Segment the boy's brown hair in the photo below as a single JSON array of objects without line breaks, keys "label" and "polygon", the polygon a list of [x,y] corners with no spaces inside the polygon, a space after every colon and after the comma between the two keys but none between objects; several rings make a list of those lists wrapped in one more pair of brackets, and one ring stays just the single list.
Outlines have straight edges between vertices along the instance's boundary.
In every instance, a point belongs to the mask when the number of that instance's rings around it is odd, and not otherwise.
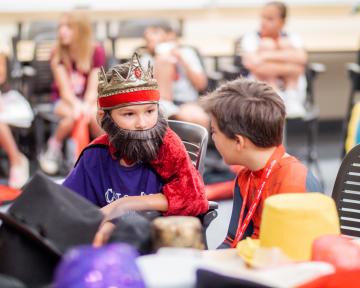
[{"label": "boy's brown hair", "polygon": [[231,139],[235,139],[235,135],[241,135],[246,137],[252,141],[256,146],[266,148],[280,145],[282,141],[285,116],[285,107],[281,98],[270,86],[265,83],[240,78],[236,80],[228,82],[222,85],[214,91],[201,99],[201,104],[207,112],[214,116],[221,132]]}]

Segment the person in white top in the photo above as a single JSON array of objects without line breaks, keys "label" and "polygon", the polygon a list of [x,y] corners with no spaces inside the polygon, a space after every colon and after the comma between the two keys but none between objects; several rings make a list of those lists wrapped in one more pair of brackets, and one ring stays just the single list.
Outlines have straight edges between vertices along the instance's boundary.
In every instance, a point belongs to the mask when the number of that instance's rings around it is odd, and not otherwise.
[{"label": "person in white top", "polygon": [[243,63],[246,68],[250,71],[250,77],[267,83],[277,90],[279,94],[283,97],[286,107],[288,118],[302,117],[305,113],[305,109],[304,105],[306,94],[306,81],[304,73],[307,60],[307,55],[304,49],[301,39],[296,35],[285,32],[284,27],[287,15],[287,8],[283,2],[273,1],[275,2],[268,2],[263,8],[261,14],[261,22],[259,31],[245,34],[241,40],[241,48]]},{"label": "person in white top", "polygon": [[200,106],[196,102],[199,96],[199,92],[205,89],[207,85],[207,77],[198,55],[196,51],[191,47],[178,44],[176,32],[168,23],[160,22],[147,27],[144,33],[144,37],[146,42],[146,48],[140,52],[141,60],[142,64],[146,65],[150,61],[154,66],[155,77],[157,80],[161,97],[160,104],[166,116],[174,119],[192,122],[208,127],[209,118]]},{"label": "person in white top", "polygon": [[[8,186],[15,188],[21,188],[27,181],[29,177],[29,161],[26,156],[22,153],[20,151],[10,129],[9,124],[19,127],[29,127],[33,119],[33,114],[29,104],[19,92],[11,89],[8,83],[9,79],[7,78],[9,66],[7,68],[8,60],[7,62],[8,56],[6,52],[0,49],[0,146],[5,152],[9,160],[9,173]],[[21,111],[21,114],[17,113],[13,113]]]}]

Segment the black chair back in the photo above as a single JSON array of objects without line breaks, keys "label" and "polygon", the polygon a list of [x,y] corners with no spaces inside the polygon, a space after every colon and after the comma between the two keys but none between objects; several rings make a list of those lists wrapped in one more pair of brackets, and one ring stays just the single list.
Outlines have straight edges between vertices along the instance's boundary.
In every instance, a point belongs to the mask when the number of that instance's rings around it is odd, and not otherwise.
[{"label": "black chair back", "polygon": [[143,37],[145,29],[150,26],[161,27],[169,27],[176,32],[178,36],[182,36],[182,21],[179,19],[172,19],[150,18],[146,19],[129,19],[120,21],[118,26],[116,38],[136,38]]},{"label": "black chair back", "polygon": [[340,219],[341,234],[357,237],[360,237],[360,145],[357,145],[347,154],[343,160],[338,172],[332,193],[332,197],[336,203],[336,205]]},{"label": "black chair back", "polygon": [[35,70],[35,75],[28,80],[29,98],[30,102],[34,105],[42,103],[50,103],[51,87],[53,80],[53,74],[51,70],[50,63],[50,58],[51,52],[54,42],[52,41],[44,41],[35,43],[34,56],[30,66]]},{"label": "black chair back", "polygon": [[[239,73],[238,77],[239,76],[247,77],[249,75],[249,71],[248,70],[244,65],[242,59],[242,50],[241,45],[242,37],[237,38],[234,43],[234,48],[233,63],[238,69]],[[235,77],[231,75],[228,77],[233,78]]]},{"label": "black chair back", "polygon": [[57,31],[58,25],[57,21],[34,21],[36,22],[32,22],[27,25],[25,25],[25,29],[22,29],[22,39],[26,39],[34,41],[55,40],[57,36]]},{"label": "black chair back", "polygon": [[208,134],[207,130],[203,127],[199,125],[191,123],[180,121],[172,120],[168,120],[168,123],[171,129],[179,136],[183,143],[189,155],[192,162],[202,176],[204,172],[204,165],[208,139]]}]

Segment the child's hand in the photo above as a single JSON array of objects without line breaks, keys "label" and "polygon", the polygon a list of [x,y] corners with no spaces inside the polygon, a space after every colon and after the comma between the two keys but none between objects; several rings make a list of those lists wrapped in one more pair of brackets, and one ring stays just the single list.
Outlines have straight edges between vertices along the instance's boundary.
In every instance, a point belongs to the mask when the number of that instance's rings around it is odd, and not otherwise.
[{"label": "child's hand", "polygon": [[76,99],[73,104],[73,114],[75,119],[78,119],[83,113],[83,104],[81,100],[77,99]]},{"label": "child's hand", "polygon": [[[4,107],[3,100],[0,96],[0,112],[3,111],[4,111]],[[1,97],[1,92],[0,95]]]},{"label": "child's hand", "polygon": [[114,212],[118,212],[122,210],[115,206],[115,202],[120,202],[120,199],[112,203],[101,208],[100,211],[104,214],[104,218],[102,223],[99,228],[94,238],[93,242],[93,246],[95,247],[99,247],[107,243],[111,235],[115,228],[115,225],[111,222],[111,219],[118,217],[120,215],[114,215],[113,216]]},{"label": "child's hand", "polygon": [[172,58],[175,64],[176,64],[182,61],[183,59],[179,50],[176,47],[172,49],[171,52],[171,56],[174,58]]},{"label": "child's hand", "polygon": [[95,247],[99,247],[107,243],[111,235],[115,228],[115,225],[111,222],[106,221],[101,225],[96,234],[93,241],[93,246]]},{"label": "child's hand", "polygon": [[93,114],[95,114],[93,107],[88,102],[84,101],[83,103],[82,101],[81,112],[81,116],[85,118],[88,123],[89,123],[91,118]]},{"label": "child's hand", "polygon": [[263,53],[259,55],[254,54],[250,54],[245,57],[243,61],[245,66],[249,68],[247,69],[254,69],[260,65],[263,61],[262,56],[259,56],[265,54]]}]

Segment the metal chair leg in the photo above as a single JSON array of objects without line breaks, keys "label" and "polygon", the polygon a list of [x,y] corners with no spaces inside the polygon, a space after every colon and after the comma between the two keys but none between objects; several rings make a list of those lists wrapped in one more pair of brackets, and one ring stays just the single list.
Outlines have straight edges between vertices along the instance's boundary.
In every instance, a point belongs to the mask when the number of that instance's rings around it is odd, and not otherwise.
[{"label": "metal chair leg", "polygon": [[318,123],[318,119],[314,118],[316,119],[311,119],[307,124],[307,150],[308,148],[307,155],[307,162],[309,166],[309,167],[314,166],[316,173],[322,189],[326,188],[325,187],[324,179],[321,171],[319,163],[319,159],[317,151],[317,147]]}]

